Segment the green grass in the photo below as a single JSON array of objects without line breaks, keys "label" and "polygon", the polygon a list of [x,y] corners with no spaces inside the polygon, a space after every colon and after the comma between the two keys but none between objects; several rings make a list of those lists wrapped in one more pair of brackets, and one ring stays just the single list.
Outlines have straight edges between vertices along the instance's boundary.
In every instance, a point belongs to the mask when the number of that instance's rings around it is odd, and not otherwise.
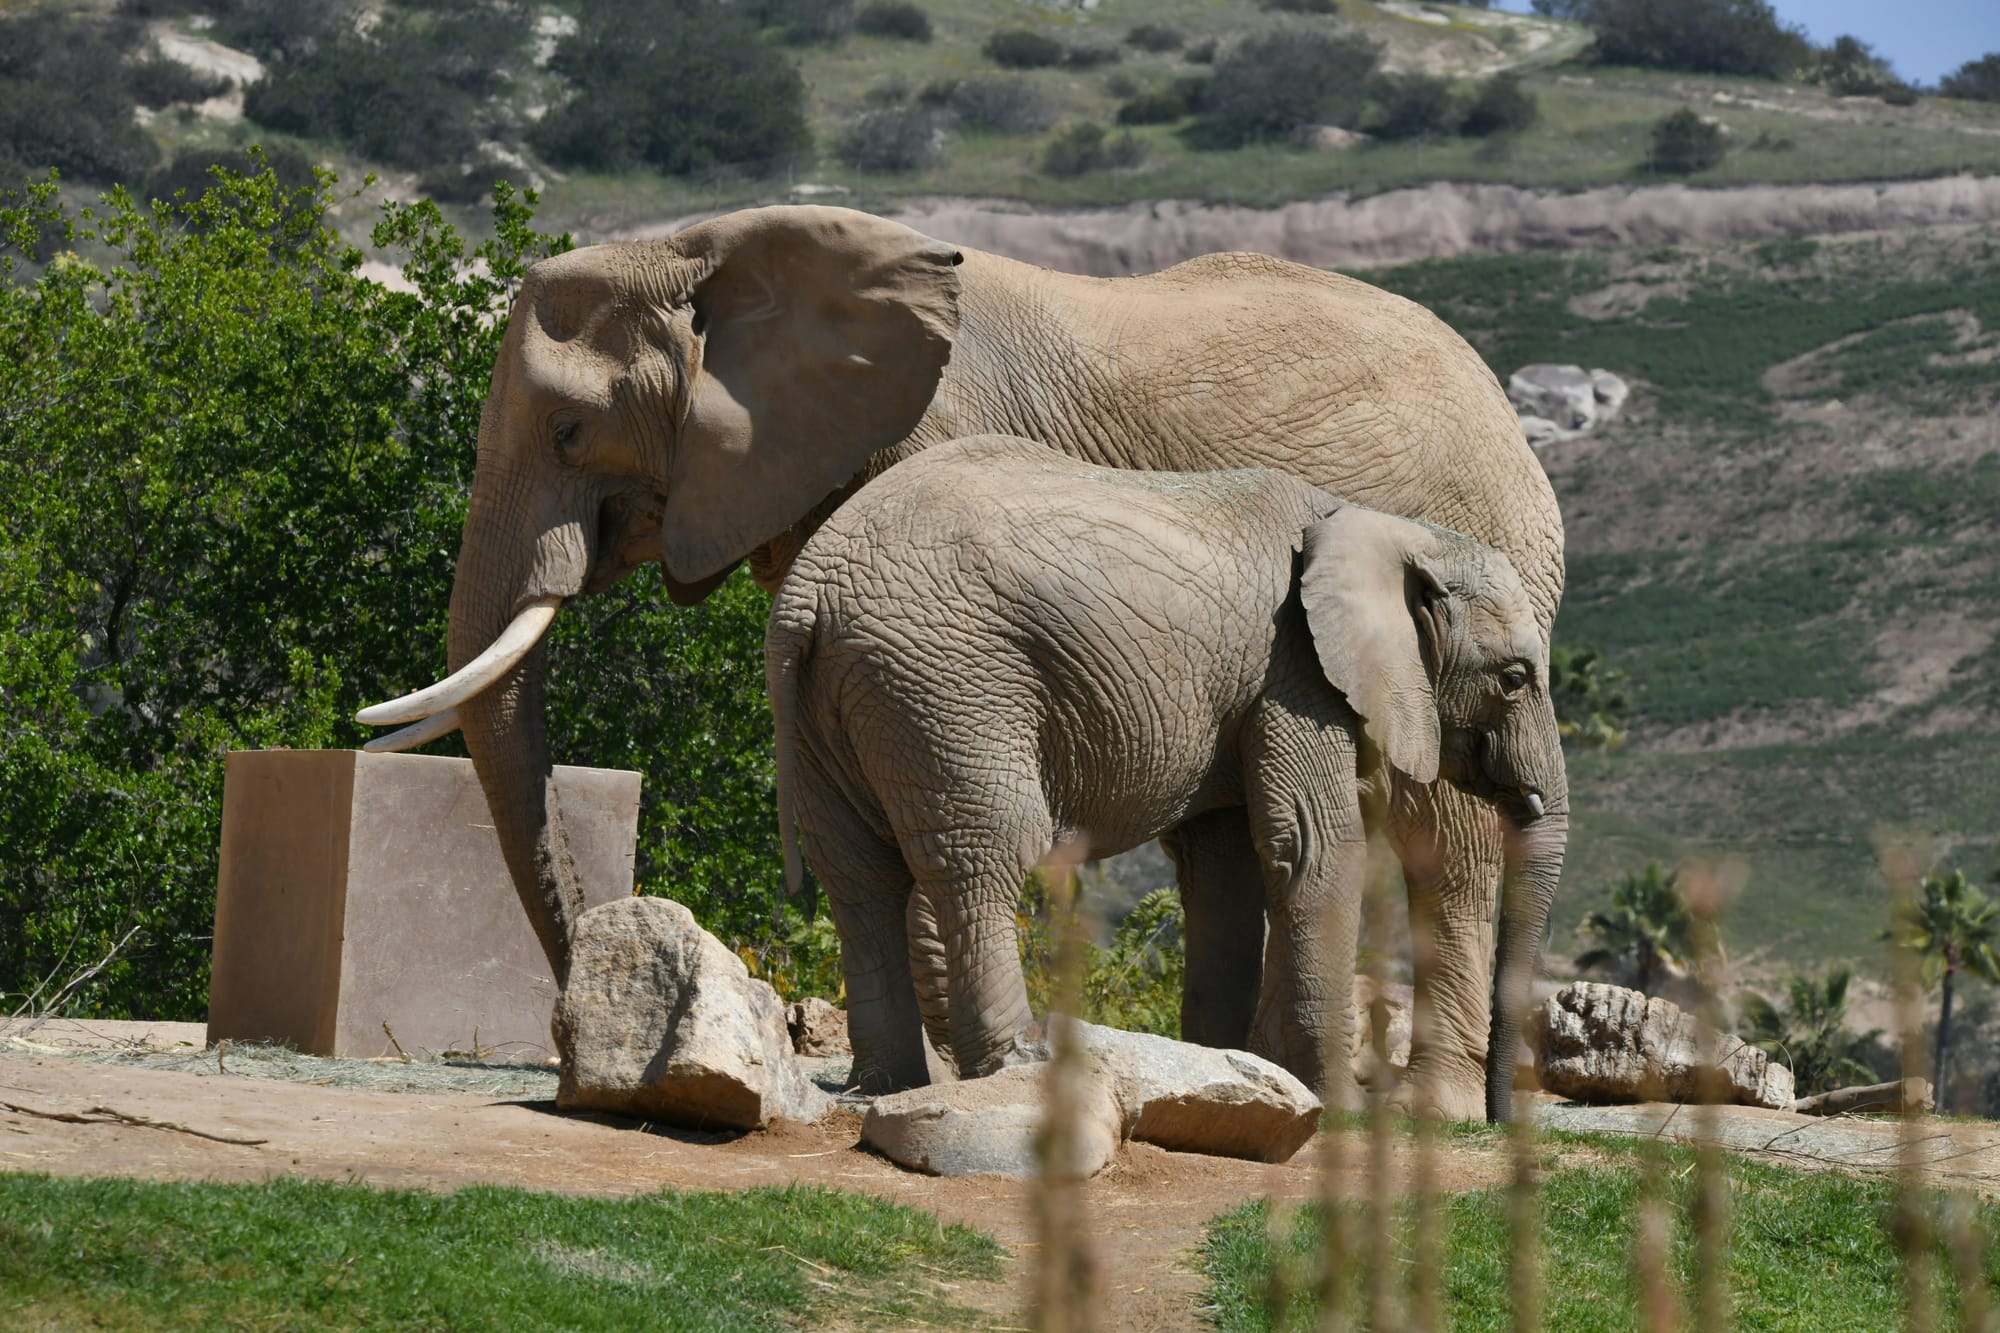
[{"label": "green grass", "polygon": [[[1885,1223],[1895,1196],[1890,1182],[1829,1172],[1806,1173],[1732,1157],[1725,1159],[1729,1188],[1732,1323],[1745,1330],[1893,1329],[1901,1325],[1902,1265]],[[1540,1205],[1543,1240],[1543,1326],[1552,1330],[1616,1330],[1637,1327],[1631,1253],[1642,1175],[1638,1150],[1626,1140],[1560,1134],[1545,1143]],[[1226,1331],[1310,1327],[1311,1303],[1304,1293],[1292,1302],[1282,1323],[1274,1322],[1266,1303],[1275,1252],[1289,1254],[1288,1267],[1303,1268],[1321,1244],[1323,1213],[1309,1208],[1274,1252],[1269,1206],[1259,1201],[1213,1220],[1202,1251],[1210,1318]],[[1465,1330],[1509,1328],[1507,1197],[1498,1189],[1453,1196],[1444,1201],[1443,1293],[1451,1328]],[[1677,1222],[1668,1273],[1684,1290],[1693,1286],[1694,1247],[1687,1219],[1695,1182],[1688,1149],[1665,1149],[1663,1173]],[[1407,1218],[1394,1241],[1402,1277],[1412,1258]],[[1937,1283],[1937,1298],[1949,1315],[1956,1307],[1955,1286],[1946,1275]],[[2000,1232],[2000,1205],[1980,1209],[1987,1236]],[[1988,1248],[1988,1279],[2000,1280],[2000,1254]],[[1606,1161],[1564,1163],[1584,1150]],[[1952,1271],[1939,1246],[1938,1272]]]},{"label": "green grass", "polygon": [[1000,1248],[986,1237],[933,1216],[863,1196],[799,1186],[731,1194],[668,1193],[623,1200],[575,1198],[484,1186],[440,1194],[291,1180],[259,1185],[175,1184],[0,1174],[0,1328],[163,1327],[740,1330],[791,1328],[822,1312],[882,1327],[959,1314],[937,1300],[931,1278],[997,1280]]}]

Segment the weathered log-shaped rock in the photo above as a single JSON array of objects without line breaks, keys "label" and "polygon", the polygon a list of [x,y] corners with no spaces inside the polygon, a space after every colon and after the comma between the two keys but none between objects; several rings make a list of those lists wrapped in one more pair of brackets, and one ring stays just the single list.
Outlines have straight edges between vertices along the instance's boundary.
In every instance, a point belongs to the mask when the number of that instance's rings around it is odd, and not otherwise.
[{"label": "weathered log-shaped rock", "polygon": [[786,1022],[794,1052],[803,1056],[826,1057],[851,1054],[846,1013],[823,999],[810,997],[787,1006]]},{"label": "weathered log-shaped rock", "polygon": [[1817,1116],[1866,1113],[1881,1114],[1899,1114],[1907,1111],[1930,1113],[1934,1104],[1932,1084],[1922,1078],[1911,1077],[1872,1085],[1846,1087],[1795,1100],[1789,1108],[1796,1113]]},{"label": "weathered log-shaped rock", "polygon": [[[1206,1047],[1077,1021],[1077,1042],[1087,1060],[1105,1069],[1124,1120],[1126,1136],[1170,1149],[1277,1162],[1286,1161],[1315,1133],[1322,1104],[1294,1075],[1272,1062],[1247,1052]],[[1008,1058],[1010,1064],[1046,1061],[1050,1055],[1048,1024],[1039,1021],[1020,1033]]]},{"label": "weathered log-shaped rock", "polygon": [[811,1083],[794,1055],[782,1004],[769,984],[750,978],[741,959],[699,926],[685,906],[663,898],[629,898],[590,909],[576,919],[568,979],[552,1021],[558,1048],[564,1053],[557,1102],[564,1109],[609,1111],[694,1127],[759,1128],[776,1118],[813,1121],[831,1109],[831,1099]]},{"label": "weathered log-shaped rock", "polygon": [[[1544,1090],[1582,1102],[1652,1100],[1683,1102],[1709,1100],[1782,1109],[1793,1103],[1792,1071],[1738,1038],[1719,1033],[1669,1001],[1617,986],[1581,981],[1561,988],[1533,1013],[1527,1037],[1536,1057],[1536,1075]],[[1704,1071],[1712,1066],[1718,1073],[1713,1098],[1704,1098]]]},{"label": "weathered log-shaped rock", "polygon": [[[936,1175],[953,1176],[987,1173],[1026,1178],[1041,1173],[1036,1143],[1046,1114],[1048,1064],[1005,1068],[990,1076],[878,1096],[864,1117],[862,1140],[899,1164]],[[1076,1071],[1078,1112],[1071,1125],[1067,1153],[1055,1173],[1068,1178],[1085,1179],[1109,1163],[1122,1139],[1124,1116],[1104,1071],[1087,1061]]]}]

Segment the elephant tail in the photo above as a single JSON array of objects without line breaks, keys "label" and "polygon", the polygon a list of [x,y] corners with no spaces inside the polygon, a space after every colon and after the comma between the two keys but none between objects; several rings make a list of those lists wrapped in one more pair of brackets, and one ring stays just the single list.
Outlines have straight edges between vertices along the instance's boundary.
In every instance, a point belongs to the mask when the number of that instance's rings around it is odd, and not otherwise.
[{"label": "elephant tail", "polygon": [[797,898],[803,887],[803,872],[795,820],[795,805],[798,762],[797,698],[801,674],[812,647],[816,620],[810,595],[798,595],[797,585],[801,580],[788,578],[769,616],[765,648],[767,691],[772,709],[775,730],[776,790],[787,898]]}]

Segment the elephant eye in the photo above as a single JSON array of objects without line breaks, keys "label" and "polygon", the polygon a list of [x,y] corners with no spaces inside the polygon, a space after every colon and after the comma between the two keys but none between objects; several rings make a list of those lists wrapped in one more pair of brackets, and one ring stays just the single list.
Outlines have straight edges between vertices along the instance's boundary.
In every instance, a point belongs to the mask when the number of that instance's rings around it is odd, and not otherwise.
[{"label": "elephant eye", "polygon": [[1501,680],[1504,690],[1511,695],[1519,692],[1529,684],[1530,674],[1526,668],[1519,664],[1510,664],[1501,671]]},{"label": "elephant eye", "polygon": [[556,452],[561,460],[566,463],[576,463],[576,439],[581,424],[572,418],[555,422],[552,427],[552,437]]}]

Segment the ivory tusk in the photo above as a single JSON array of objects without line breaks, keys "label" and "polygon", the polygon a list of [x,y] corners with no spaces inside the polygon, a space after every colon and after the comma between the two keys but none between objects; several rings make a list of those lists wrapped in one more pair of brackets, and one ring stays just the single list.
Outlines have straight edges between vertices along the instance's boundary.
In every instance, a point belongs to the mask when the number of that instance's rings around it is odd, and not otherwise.
[{"label": "ivory tusk", "polygon": [[532,649],[551,624],[563,600],[559,597],[540,597],[529,601],[484,652],[446,679],[417,692],[363,709],[356,714],[356,720],[366,725],[377,726],[417,722],[473,698],[509,671]]},{"label": "ivory tusk", "polygon": [[1534,817],[1539,818],[1544,814],[1544,804],[1540,795],[1534,792],[1527,792],[1524,798],[1528,809]]},{"label": "ivory tusk", "polygon": [[456,707],[446,709],[428,718],[394,732],[379,736],[365,743],[362,749],[369,753],[392,753],[412,749],[455,731],[461,726],[461,720]]}]

